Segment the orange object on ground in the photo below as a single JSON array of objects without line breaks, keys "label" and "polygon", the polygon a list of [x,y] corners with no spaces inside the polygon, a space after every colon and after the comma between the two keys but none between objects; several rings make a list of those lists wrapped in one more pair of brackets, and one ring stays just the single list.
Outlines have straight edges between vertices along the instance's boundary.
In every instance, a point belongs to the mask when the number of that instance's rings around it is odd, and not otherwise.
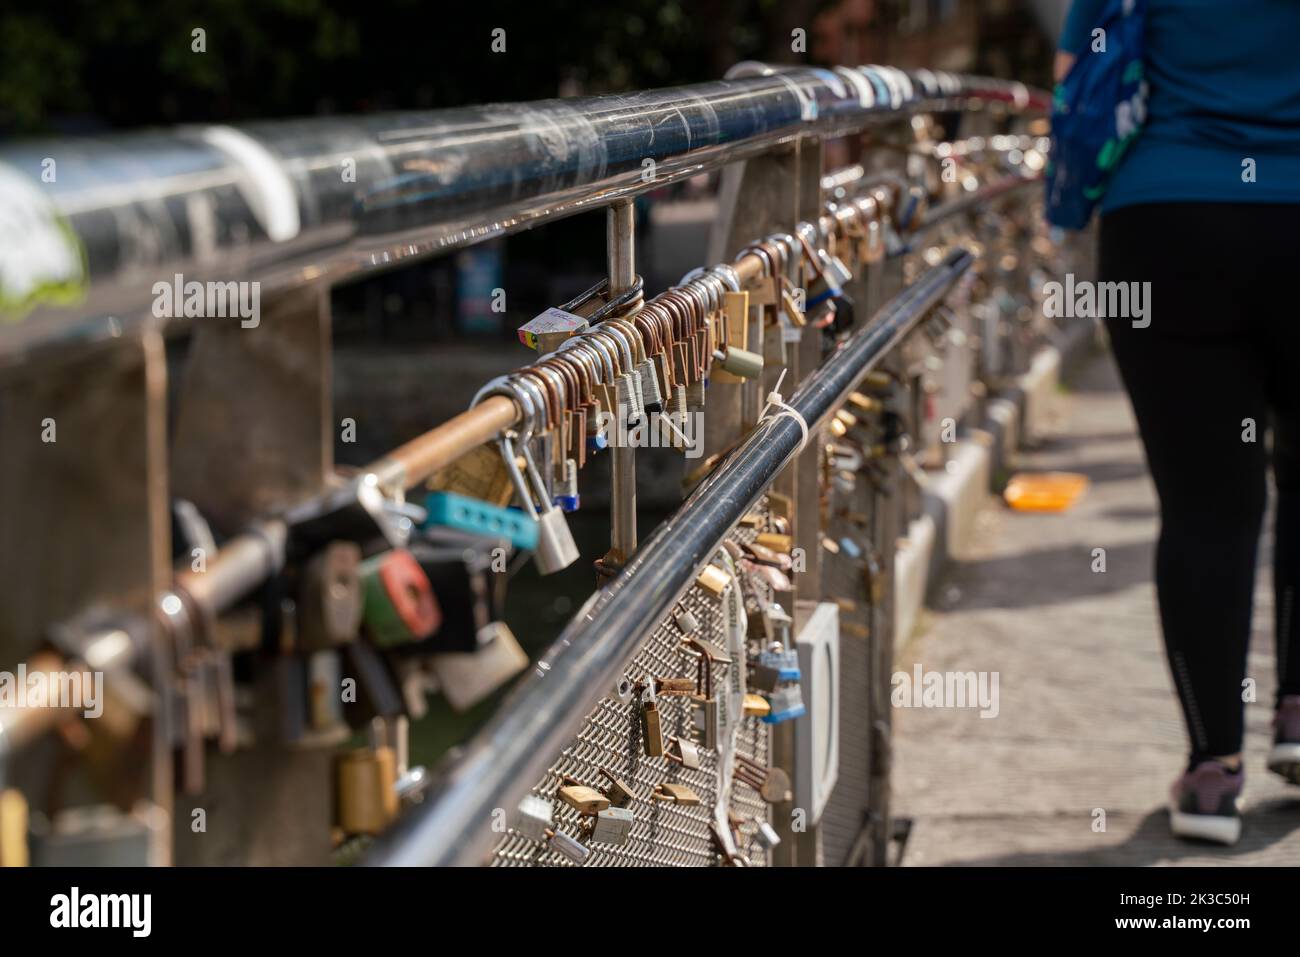
[{"label": "orange object on ground", "polygon": [[1021,511],[1054,512],[1064,511],[1073,505],[1088,487],[1089,481],[1087,477],[1078,473],[1060,472],[1042,473],[1018,473],[1012,476],[1003,493],[1004,500],[1013,508]]}]

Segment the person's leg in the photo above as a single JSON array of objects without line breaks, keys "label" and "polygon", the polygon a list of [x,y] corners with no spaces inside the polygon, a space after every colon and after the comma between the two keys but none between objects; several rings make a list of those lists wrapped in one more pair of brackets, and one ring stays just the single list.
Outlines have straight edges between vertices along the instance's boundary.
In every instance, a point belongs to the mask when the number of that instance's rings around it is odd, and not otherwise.
[{"label": "person's leg", "polygon": [[1300,205],[1269,205],[1254,210],[1254,231],[1260,240],[1259,270],[1253,311],[1265,317],[1270,359],[1268,393],[1272,414],[1272,461],[1276,492],[1273,552],[1277,685],[1275,735],[1268,761],[1269,768],[1300,785],[1300,607],[1300,474],[1300,326],[1281,284],[1290,278],[1292,239],[1300,222]]},{"label": "person's leg", "polygon": [[1236,237],[1218,225],[1225,208],[1214,205],[1165,204],[1124,208],[1102,219],[1100,276],[1103,281],[1149,283],[1149,326],[1136,329],[1127,317],[1107,318],[1116,360],[1133,406],[1160,503],[1161,524],[1156,557],[1156,585],[1166,650],[1191,740],[1192,768],[1209,757],[1226,758],[1229,766],[1240,753],[1243,733],[1243,695],[1257,544],[1266,499],[1264,439],[1266,420],[1261,349],[1245,306],[1247,288],[1254,279],[1246,259],[1232,247]]}]

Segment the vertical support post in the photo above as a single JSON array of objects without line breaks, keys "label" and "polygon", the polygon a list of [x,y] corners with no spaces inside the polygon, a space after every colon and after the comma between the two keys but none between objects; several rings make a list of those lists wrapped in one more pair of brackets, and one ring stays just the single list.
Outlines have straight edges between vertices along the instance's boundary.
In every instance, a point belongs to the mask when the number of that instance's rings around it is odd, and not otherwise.
[{"label": "vertical support post", "polygon": [[[637,548],[636,450],[619,441],[611,450],[611,549],[605,563],[613,568],[621,567]],[[610,296],[615,296],[631,287],[635,281],[635,209],[632,201],[624,200],[607,207],[607,253]]]},{"label": "vertical support post", "polygon": [[[133,615],[148,628],[154,660],[141,663],[157,680],[149,735],[109,740],[117,770],[110,779],[92,771],[88,784],[126,804],[147,797],[168,820],[173,812],[166,641],[155,621],[155,598],[170,582],[170,529],[166,456],[166,359],[161,335],[151,328],[138,335],[111,340],[26,363],[0,382],[0,435],[4,436],[5,466],[0,472],[0,655],[6,668],[29,657],[51,628],[99,605]],[[39,759],[12,766],[11,782],[21,788],[33,808],[48,809],[50,778],[38,770],[47,763]],[[170,864],[172,849],[165,839],[150,848],[154,863]],[[105,710],[126,708],[112,697],[113,677],[108,675]],[[92,732],[124,724],[121,720],[98,722]],[[34,750],[54,743],[33,742]]]},{"label": "vertical support post", "polygon": [[[710,245],[710,256],[714,261],[732,258],[746,244],[777,231],[792,232],[797,222],[816,219],[821,207],[822,143],[805,138],[786,151],[763,155],[725,168],[720,195],[722,209]],[[794,616],[799,600],[817,601],[821,596],[819,437],[810,434],[808,447],[791,463],[773,485],[773,490],[794,501],[793,538],[795,547],[802,550],[805,570],[796,576],[796,589],[788,612]],[[762,342],[765,364],[761,395],[773,389],[783,368],[788,370],[781,387],[787,398],[821,362],[821,333],[808,328],[797,341],[784,342],[780,328],[765,330]],[[706,457],[727,449],[745,430],[743,390],[757,385],[716,383],[709,390],[710,430],[705,442]],[[781,803],[773,808],[774,826],[783,840],[772,852],[775,865],[814,865],[820,857],[820,836],[815,825],[796,832],[793,827],[793,806]],[[795,754],[793,725],[789,722],[774,726],[772,736],[772,764],[794,770]]]},{"label": "vertical support post", "polygon": [[[254,328],[216,319],[198,319],[178,398],[172,479],[177,495],[192,502],[219,532],[235,532],[254,519],[324,489],[332,473],[335,428],[331,384],[331,320],[328,288],[317,286],[293,290],[264,303],[259,323]],[[230,754],[207,753],[203,793],[177,797],[177,862],[188,865],[265,864],[283,866],[328,864],[332,796],[331,749],[317,746],[287,751],[281,740],[283,709],[295,706],[284,677],[293,667],[298,650],[286,647],[275,660],[260,662],[254,686],[253,709],[245,715],[256,737],[253,743]],[[208,831],[196,836],[189,826],[192,813],[204,809]],[[218,621],[215,628],[238,627],[229,621]]]}]

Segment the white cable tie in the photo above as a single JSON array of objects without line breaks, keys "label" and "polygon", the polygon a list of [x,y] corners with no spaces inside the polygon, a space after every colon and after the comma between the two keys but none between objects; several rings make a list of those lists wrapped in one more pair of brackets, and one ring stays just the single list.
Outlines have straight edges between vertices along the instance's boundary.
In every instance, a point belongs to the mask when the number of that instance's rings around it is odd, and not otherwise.
[{"label": "white cable tie", "polygon": [[[767,402],[759,419],[760,423],[770,418],[778,418],[782,416],[791,417],[801,429],[802,435],[796,454],[801,453],[807,444],[809,433],[808,424],[802,415],[792,406],[785,402],[779,390],[788,369],[783,369],[774,388],[767,396]],[[769,417],[767,413],[774,406],[781,410],[773,416]]]}]

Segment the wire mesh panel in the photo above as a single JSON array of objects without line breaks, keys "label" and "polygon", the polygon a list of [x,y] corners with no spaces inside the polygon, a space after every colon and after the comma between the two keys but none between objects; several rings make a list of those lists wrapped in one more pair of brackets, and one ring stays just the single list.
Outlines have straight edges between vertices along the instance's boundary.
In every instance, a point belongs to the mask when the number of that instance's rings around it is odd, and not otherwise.
[{"label": "wire mesh panel", "polygon": [[[554,802],[554,828],[582,840],[592,852],[585,866],[711,866],[721,861],[711,831],[719,784],[718,753],[700,747],[701,767],[691,770],[665,757],[649,758],[643,749],[641,711],[637,700],[622,704],[611,690],[588,715],[580,731],[532,792]],[[618,777],[635,795],[629,806],[635,817],[627,843],[617,845],[589,842],[584,834],[584,816],[555,797],[565,775],[599,790],[606,783],[602,767]],[[695,676],[697,660],[672,617],[660,623],[627,667],[625,674],[633,683],[655,678]],[[737,849],[755,865],[766,865],[766,852],[755,837],[760,822],[768,821],[768,805],[750,786],[735,780],[727,806],[742,821]],[[492,866],[576,866],[560,854],[511,830],[493,851]],[[700,622],[696,637],[726,649],[724,604],[697,585],[690,588],[679,604]],[[658,705],[665,743],[673,736],[691,740],[695,727],[694,706],[688,697],[660,695]],[[754,716],[740,718],[736,752],[766,767],[769,759],[769,727]],[[698,806],[686,806],[654,799],[655,786],[667,782],[685,784],[701,798]],[[716,695],[726,686],[729,668],[746,667],[743,657],[729,665],[716,663],[712,679]],[[753,541],[755,531],[737,527],[729,536],[738,543]]]}]

